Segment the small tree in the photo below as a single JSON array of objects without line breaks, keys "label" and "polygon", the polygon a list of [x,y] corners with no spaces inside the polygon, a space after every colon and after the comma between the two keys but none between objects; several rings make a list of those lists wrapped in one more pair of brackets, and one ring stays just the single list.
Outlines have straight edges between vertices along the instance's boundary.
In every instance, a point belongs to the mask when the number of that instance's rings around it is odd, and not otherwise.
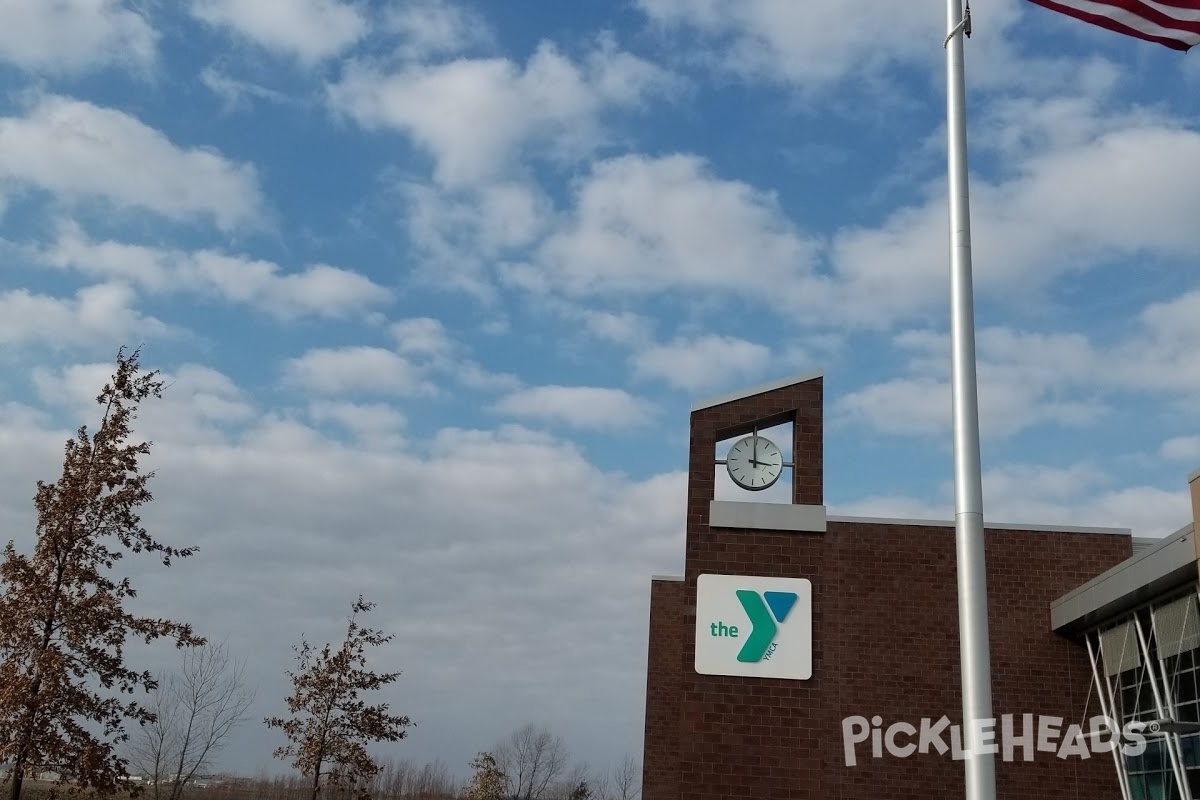
[{"label": "small tree", "polygon": [[365,602],[361,596],[353,606],[345,639],[336,653],[328,643],[318,651],[305,640],[296,648],[298,669],[288,673],[295,691],[286,701],[291,718],[272,717],[264,720],[268,728],[280,728],[291,743],[276,750],[274,756],[283,759],[291,758],[294,766],[311,779],[311,797],[316,800],[324,776],[333,787],[348,789],[364,798],[369,797],[369,788],[379,768],[368,752],[367,744],[378,741],[397,741],[405,737],[409,717],[390,715],[388,704],[368,705],[360,699],[360,694],[378,690],[396,680],[401,673],[377,673],[367,669],[366,650],[389,642],[393,637],[359,625],[356,615],[369,612],[376,604]]},{"label": "small tree", "polygon": [[641,768],[637,759],[630,755],[626,755],[622,761],[610,771],[603,781],[600,792],[600,800],[635,800],[641,795]]},{"label": "small tree", "polygon": [[574,784],[568,796],[568,800],[592,800],[594,795],[586,780],[582,780]]},{"label": "small tree", "polygon": [[153,473],[140,474],[139,458],[149,452],[149,443],[128,443],[137,406],[149,397],[161,397],[162,383],[155,372],[139,375],[139,350],[128,355],[118,352],[115,372],[95,400],[104,409],[99,427],[91,437],[84,426],[66,444],[61,477],[53,483],[38,482],[34,500],[37,513],[36,543],[31,557],[17,552],[11,539],[5,548],[0,576],[0,763],[11,762],[9,798],[19,799],[25,775],[44,770],[69,771],[79,787],[114,793],[124,782],[126,762],[116,754],[118,744],[128,739],[123,723],[152,721],[154,713],[124,696],[156,686],[152,675],[127,668],[123,649],[129,637],[150,641],[163,637],[175,638],[179,646],[202,644],[188,625],[130,614],[123,605],[137,593],[128,578],[116,578],[111,572],[126,552],[156,554],[166,565],[195,551],[161,545],[141,526],[137,509],[152,499],[147,484]]},{"label": "small tree", "polygon": [[516,800],[543,800],[558,781],[562,779],[568,767],[568,754],[563,740],[546,729],[529,724],[514,732],[494,749],[497,762],[507,779],[506,790],[508,795]]},{"label": "small tree", "polygon": [[496,760],[489,752],[481,752],[470,764],[473,774],[464,796],[466,800],[504,800],[507,777],[497,764]]},{"label": "small tree", "polygon": [[145,723],[133,737],[130,759],[131,766],[140,773],[153,779],[154,800],[179,800],[185,786],[206,768],[231,731],[244,720],[255,693],[245,686],[244,665],[231,659],[223,643],[185,650],[179,673],[161,676],[152,707],[155,718]]}]

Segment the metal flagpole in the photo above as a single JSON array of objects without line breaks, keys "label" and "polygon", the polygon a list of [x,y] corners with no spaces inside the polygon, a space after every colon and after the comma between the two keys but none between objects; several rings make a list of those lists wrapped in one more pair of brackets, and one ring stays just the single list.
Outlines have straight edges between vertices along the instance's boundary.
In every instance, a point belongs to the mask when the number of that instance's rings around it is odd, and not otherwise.
[{"label": "metal flagpole", "polygon": [[[947,114],[950,244],[952,376],[956,541],[965,764],[965,800],[995,800],[995,754],[980,752],[981,730],[990,726],[994,730],[992,706],[983,515],[969,213],[965,100],[964,37],[970,34],[969,2],[965,17],[961,0],[947,0]],[[987,736],[995,744],[995,734]]]}]

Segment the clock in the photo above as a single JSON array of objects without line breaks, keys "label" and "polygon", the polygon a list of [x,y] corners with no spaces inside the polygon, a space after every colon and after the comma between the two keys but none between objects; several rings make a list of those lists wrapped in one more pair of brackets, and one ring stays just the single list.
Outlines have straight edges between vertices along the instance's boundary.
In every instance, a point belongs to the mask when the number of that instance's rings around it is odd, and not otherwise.
[{"label": "clock", "polygon": [[779,448],[772,442],[756,433],[740,440],[731,447],[725,461],[730,478],[740,487],[752,491],[760,491],[771,487],[778,479],[785,465]]}]

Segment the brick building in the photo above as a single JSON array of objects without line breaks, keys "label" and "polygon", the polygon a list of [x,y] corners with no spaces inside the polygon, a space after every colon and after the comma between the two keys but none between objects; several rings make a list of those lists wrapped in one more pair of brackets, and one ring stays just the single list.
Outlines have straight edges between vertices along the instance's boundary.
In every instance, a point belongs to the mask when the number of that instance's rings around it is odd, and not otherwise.
[{"label": "brick building", "polygon": [[[823,497],[823,380],[813,374],[698,404],[691,415],[685,564],[682,577],[655,577],[651,584],[643,785],[644,800],[925,798],[962,795],[963,763],[933,746],[906,757],[874,756],[871,738],[847,749],[846,719],[870,720],[876,738],[894,723],[961,718],[954,523],[828,516]],[[1185,605],[1184,618],[1196,604],[1196,556],[1192,524],[1156,547],[1125,530],[992,524],[985,530],[994,715],[1013,715],[1015,733],[1023,734],[1023,715],[1062,718],[1064,727],[1105,712],[1123,720],[1172,718],[1170,668],[1152,693],[1144,675],[1157,655],[1151,640],[1141,660],[1133,659],[1139,612],[1159,636],[1167,629],[1147,605],[1158,598]],[[1196,735],[1164,733],[1138,758],[1107,753],[1066,756],[1016,744],[1014,760],[995,757],[999,798],[1057,797],[1122,800],[1174,796],[1189,799],[1187,759],[1200,754]],[[791,503],[769,503],[713,499],[723,451],[732,475],[737,440],[769,429],[790,431],[792,461],[777,480],[790,485]],[[1200,623],[1195,613],[1171,650],[1174,674],[1180,674],[1180,654],[1200,645]],[[778,471],[768,444],[755,442],[748,483]],[[740,576],[748,589],[736,592],[700,582],[700,575]],[[1160,697],[1157,705],[1145,702],[1138,688]],[[1190,698],[1200,708],[1194,681]],[[791,666],[803,649],[803,666]]]}]

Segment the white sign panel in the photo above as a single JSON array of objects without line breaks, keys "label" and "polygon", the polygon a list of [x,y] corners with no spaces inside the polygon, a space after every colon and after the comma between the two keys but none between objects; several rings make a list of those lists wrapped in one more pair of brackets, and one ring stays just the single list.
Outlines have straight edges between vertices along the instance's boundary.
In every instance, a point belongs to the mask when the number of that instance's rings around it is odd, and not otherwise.
[{"label": "white sign panel", "polygon": [[695,669],[699,674],[808,680],[812,675],[812,583],[806,579],[754,577],[712,574],[698,575],[696,615]]}]

